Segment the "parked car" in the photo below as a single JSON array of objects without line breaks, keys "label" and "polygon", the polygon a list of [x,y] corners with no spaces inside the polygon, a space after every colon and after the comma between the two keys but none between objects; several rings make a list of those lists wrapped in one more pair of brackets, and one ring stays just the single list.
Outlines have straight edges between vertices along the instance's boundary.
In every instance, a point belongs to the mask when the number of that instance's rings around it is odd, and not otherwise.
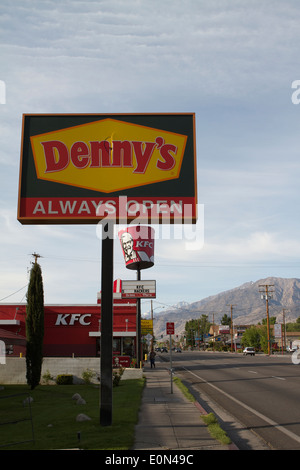
[{"label": "parked car", "polygon": [[166,347],[162,347],[161,352],[166,352],[167,354],[168,351]]},{"label": "parked car", "polygon": [[247,347],[243,350],[243,354],[246,355],[253,355],[254,357],[255,353],[255,349],[252,347]]},{"label": "parked car", "polygon": [[176,349],[175,347],[175,352],[179,353],[183,352],[181,350],[181,348],[177,347]]},{"label": "parked car", "polygon": [[291,352],[291,353],[295,352],[298,348],[295,346],[291,346],[293,347],[288,346],[286,349],[287,352]]}]

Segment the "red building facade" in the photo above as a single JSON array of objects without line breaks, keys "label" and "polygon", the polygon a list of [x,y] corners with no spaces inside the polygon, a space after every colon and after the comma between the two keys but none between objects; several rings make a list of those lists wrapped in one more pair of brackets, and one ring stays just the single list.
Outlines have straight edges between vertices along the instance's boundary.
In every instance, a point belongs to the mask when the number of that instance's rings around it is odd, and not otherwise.
[{"label": "red building facade", "polygon": [[[83,357],[96,357],[100,355],[101,335],[101,294],[97,304],[93,305],[44,305],[44,346],[43,353],[44,357],[68,357],[72,356]],[[113,355],[117,357],[125,356],[132,358],[135,354],[136,320],[136,301],[121,299],[119,293],[114,293],[113,322]],[[0,304],[0,338],[5,344],[7,354],[17,356],[26,353],[26,329],[25,325],[26,313],[26,304]]]}]

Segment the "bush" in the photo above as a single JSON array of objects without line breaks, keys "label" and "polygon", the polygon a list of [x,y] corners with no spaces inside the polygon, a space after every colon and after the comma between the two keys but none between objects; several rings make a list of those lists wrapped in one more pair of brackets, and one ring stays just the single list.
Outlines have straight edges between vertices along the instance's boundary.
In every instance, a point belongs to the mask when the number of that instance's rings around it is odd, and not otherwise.
[{"label": "bush", "polygon": [[113,371],[113,385],[114,387],[119,385],[119,383],[124,372],[124,368],[121,367],[117,370],[119,371]]},{"label": "bush", "polygon": [[86,384],[90,384],[92,379],[96,374],[92,370],[88,369],[85,371],[83,371],[82,376],[83,379]]},{"label": "bush", "polygon": [[56,381],[57,385],[72,385],[73,383],[73,375],[69,374],[62,374],[57,376]]},{"label": "bush", "polygon": [[49,382],[50,382],[54,380],[54,378],[50,373],[48,369],[46,372],[46,374],[45,372],[42,377],[44,384],[45,382],[48,386]]}]

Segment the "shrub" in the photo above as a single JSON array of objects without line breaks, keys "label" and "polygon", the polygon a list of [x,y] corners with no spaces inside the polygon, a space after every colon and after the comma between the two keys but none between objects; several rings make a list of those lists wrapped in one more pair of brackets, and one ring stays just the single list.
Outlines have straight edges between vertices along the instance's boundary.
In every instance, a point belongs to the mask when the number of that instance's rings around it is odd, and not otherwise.
[{"label": "shrub", "polygon": [[82,376],[83,379],[86,384],[90,384],[92,379],[95,375],[95,374],[92,370],[88,369],[85,371],[83,371]]},{"label": "shrub", "polygon": [[113,372],[113,387],[118,386],[124,371],[124,368],[120,367],[117,372],[115,369]]},{"label": "shrub", "polygon": [[73,383],[73,375],[69,374],[61,374],[57,376],[56,381],[57,385],[72,385]]},{"label": "shrub", "polygon": [[135,368],[136,366],[136,358],[132,358],[130,365],[130,368]]},{"label": "shrub", "polygon": [[46,374],[45,372],[42,376],[43,381],[48,385],[50,381],[54,380],[54,378],[50,373],[48,369],[46,372]]}]

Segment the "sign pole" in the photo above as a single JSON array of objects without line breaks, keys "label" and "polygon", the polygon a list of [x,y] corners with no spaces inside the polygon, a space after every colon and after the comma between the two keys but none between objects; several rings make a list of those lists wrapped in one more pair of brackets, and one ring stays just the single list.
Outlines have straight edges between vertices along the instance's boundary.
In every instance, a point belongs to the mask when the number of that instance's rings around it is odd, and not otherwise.
[{"label": "sign pole", "polygon": [[171,393],[173,393],[173,379],[172,360],[172,334],[175,334],[175,327],[174,322],[167,322],[166,325],[166,334],[169,334],[169,338],[170,354],[170,371],[171,389]]},{"label": "sign pole", "polygon": [[173,378],[172,361],[172,336],[170,333],[169,337],[170,351],[170,369],[171,385],[171,395],[173,392]]},{"label": "sign pole", "polygon": [[[136,367],[139,368],[141,367],[141,301],[139,297],[137,300],[137,306],[136,327],[136,358],[137,362]],[[141,279],[141,272],[139,268],[137,270],[137,280],[140,281]]]},{"label": "sign pole", "polygon": [[113,347],[113,223],[102,223],[102,258],[101,281],[101,350],[100,373],[100,424],[104,426],[110,426],[112,423],[112,373]]}]

